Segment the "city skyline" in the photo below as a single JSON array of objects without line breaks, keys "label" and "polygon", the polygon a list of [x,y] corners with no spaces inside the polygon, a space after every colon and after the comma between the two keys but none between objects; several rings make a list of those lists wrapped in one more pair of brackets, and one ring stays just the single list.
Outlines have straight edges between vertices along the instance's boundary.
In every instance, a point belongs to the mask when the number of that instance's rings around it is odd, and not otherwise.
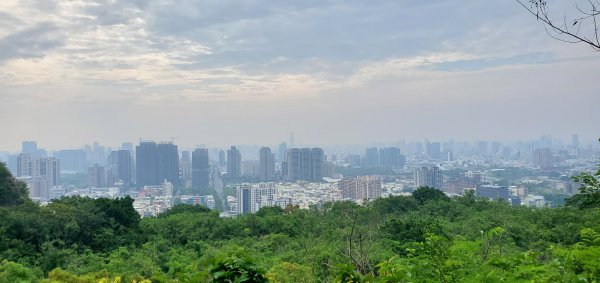
[{"label": "city skyline", "polygon": [[[442,138],[434,139],[428,138],[420,139],[400,138],[393,140],[381,141],[369,141],[362,143],[343,142],[319,144],[301,142],[296,144],[295,148],[326,147],[354,147],[358,148],[363,147],[381,147],[396,146],[403,142],[407,143],[421,142],[425,145],[426,142],[438,143],[450,141],[459,142],[465,142],[474,144],[481,141],[490,142],[498,142],[508,144],[515,144],[519,142],[529,143],[538,141],[546,137],[558,142],[563,145],[571,145],[573,135],[578,136],[579,143],[583,146],[598,146],[598,137],[592,134],[587,136],[576,133],[563,136],[556,136],[548,133],[537,136],[532,136],[514,139],[496,139],[486,138],[474,139],[452,138]],[[163,139],[139,139],[133,142],[154,142],[175,143],[184,151],[192,151],[197,148],[218,149],[226,150],[232,145],[245,148],[248,147],[252,148],[269,147],[276,150],[283,142],[289,149],[289,141],[283,139],[279,141],[269,141],[262,143],[255,143],[247,144],[243,143],[229,142],[222,144],[199,144],[193,141],[186,144],[181,143],[171,138]],[[106,147],[114,150],[123,149],[123,144],[131,144],[129,140],[118,141],[113,144],[106,144],[100,140],[95,140],[82,143],[84,144],[65,145],[54,147],[50,147],[43,141],[32,139],[27,139],[7,147],[0,147],[0,153],[17,153],[22,152],[23,142],[35,141],[40,149],[52,152],[79,150],[84,150],[86,145],[100,144]]]},{"label": "city skyline", "polygon": [[[563,137],[577,132],[585,139],[591,139],[600,115],[596,108],[600,101],[595,80],[600,67],[600,56],[584,46],[568,44],[550,38],[536,20],[513,1],[493,2],[451,0],[419,3],[404,1],[362,3],[357,1],[277,2],[254,1],[242,4],[228,1],[171,3],[167,1],[131,1],[109,2],[92,0],[75,2],[53,1],[36,2],[4,1],[0,4],[0,94],[0,125],[5,131],[0,148],[14,150],[18,141],[34,139],[52,148],[77,146],[100,138],[102,143],[114,144],[139,138],[164,139],[177,136],[182,145],[260,144],[285,139],[293,131],[299,144],[367,143],[378,140],[441,138],[446,137],[499,140],[536,136],[550,132]],[[551,12],[570,15],[575,6],[568,2],[552,3]]]}]

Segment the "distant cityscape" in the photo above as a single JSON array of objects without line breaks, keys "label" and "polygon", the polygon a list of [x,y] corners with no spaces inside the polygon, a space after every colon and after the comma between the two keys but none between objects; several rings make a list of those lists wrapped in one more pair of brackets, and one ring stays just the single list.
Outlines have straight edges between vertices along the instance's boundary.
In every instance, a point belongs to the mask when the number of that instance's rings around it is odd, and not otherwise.
[{"label": "distant cityscape", "polygon": [[220,211],[222,216],[253,213],[266,206],[307,208],[313,205],[321,205],[327,202],[349,200],[361,203],[391,195],[410,195],[415,188],[426,186],[441,190],[449,196],[461,195],[470,190],[478,196],[494,200],[504,200],[515,206],[519,205],[540,207],[561,205],[566,197],[576,193],[579,186],[569,177],[585,171],[592,171],[597,164],[600,151],[596,141],[581,143],[577,134],[572,135],[567,143],[548,135],[533,140],[510,142],[484,141],[401,141],[389,144],[315,147],[311,146],[296,146],[292,132],[288,141],[274,146],[230,146],[219,148],[194,147],[181,150],[174,140],[168,141],[141,140],[136,144],[125,142],[117,147],[103,146],[96,142],[79,148],[49,151],[40,147],[36,141],[23,141],[20,152],[0,151],[0,161],[6,163],[12,174],[27,185],[31,199],[43,204],[65,196],[82,196],[94,198],[113,198],[129,196],[134,199],[134,207],[143,217],[154,216],[179,203],[201,205]]}]

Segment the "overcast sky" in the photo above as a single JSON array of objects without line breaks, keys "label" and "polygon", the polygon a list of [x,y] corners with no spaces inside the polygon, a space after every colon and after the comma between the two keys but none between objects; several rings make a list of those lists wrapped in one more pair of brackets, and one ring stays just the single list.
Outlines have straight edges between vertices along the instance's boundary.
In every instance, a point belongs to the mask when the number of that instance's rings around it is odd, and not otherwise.
[{"label": "overcast sky", "polygon": [[[572,132],[590,140],[600,133],[600,54],[585,46],[563,43],[550,38],[539,23],[515,2],[507,0],[483,1],[479,0],[401,1],[305,0],[301,1],[243,0],[125,0],[69,1],[47,0],[1,0],[0,8],[0,149],[17,151],[22,140],[37,140],[40,146],[52,149],[77,147],[95,141],[109,145],[142,139],[168,140],[173,136],[180,145],[274,144],[288,139],[289,132],[294,132],[298,143],[323,144],[352,144],[403,139],[473,139],[504,140],[537,137],[546,133],[567,139]],[[564,7],[551,6],[560,18],[574,3],[570,1],[560,1]]]}]

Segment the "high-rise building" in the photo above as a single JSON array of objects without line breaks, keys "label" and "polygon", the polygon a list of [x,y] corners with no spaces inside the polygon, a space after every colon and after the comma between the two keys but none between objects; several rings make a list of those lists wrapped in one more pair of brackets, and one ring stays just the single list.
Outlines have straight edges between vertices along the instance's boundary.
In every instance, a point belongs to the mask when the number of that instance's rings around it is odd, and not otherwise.
[{"label": "high-rise building", "polygon": [[49,188],[60,185],[60,162],[57,158],[51,157],[46,158],[35,158],[32,162],[32,176],[38,177],[39,176],[46,177],[48,185]]},{"label": "high-rise building", "polygon": [[553,167],[554,165],[554,157],[552,152],[549,148],[545,148],[543,149],[538,149],[534,150],[533,155],[533,164],[537,167],[541,169],[549,169]]},{"label": "high-rise building", "polygon": [[243,185],[238,188],[236,194],[237,204],[236,213],[241,214],[256,213],[261,207],[274,206],[284,207],[292,202],[288,200],[278,200],[277,189],[271,184],[262,184],[259,186]]},{"label": "high-rise building", "polygon": [[303,181],[321,182],[323,178],[324,154],[322,148],[315,148],[311,149],[307,148],[300,149],[296,148],[292,148],[287,150],[287,180],[292,181],[305,180]]},{"label": "high-rise building", "polygon": [[209,188],[210,176],[209,154],[207,148],[196,148],[192,153],[192,187],[196,189],[200,189]]},{"label": "high-rise building", "polygon": [[443,187],[443,175],[441,171],[438,167],[426,168],[428,167],[423,167],[420,169],[415,171],[414,174],[415,187],[417,188],[425,186],[435,188],[441,190]]},{"label": "high-rise building", "polygon": [[378,148],[374,147],[372,148],[367,148],[365,151],[365,160],[364,165],[369,166],[378,166],[380,165],[379,162],[380,155],[378,151]]},{"label": "high-rise building", "polygon": [[278,152],[278,161],[281,162],[285,162],[287,148],[287,144],[285,142],[280,144],[279,143]]},{"label": "high-rise building", "polygon": [[18,155],[17,155],[12,154],[8,156],[8,160],[7,164],[8,168],[12,175],[17,176],[18,176]]},{"label": "high-rise building", "polygon": [[406,162],[406,157],[400,153],[400,149],[396,147],[389,147],[387,148],[382,148],[379,152],[380,166],[384,167],[397,168],[399,169],[404,167]]},{"label": "high-rise building", "polygon": [[226,157],[225,152],[224,150],[220,150],[219,153],[219,158],[218,163],[219,161],[219,167],[225,167],[226,165]]},{"label": "high-rise building", "polygon": [[134,149],[134,147],[132,143],[128,142],[123,142],[120,149],[123,150],[127,150],[131,153],[133,153]]},{"label": "high-rise building", "polygon": [[178,146],[170,142],[161,142],[156,146],[157,158],[158,178],[159,184],[163,184],[165,180],[169,182],[175,186],[179,186],[179,159]]},{"label": "high-rise building", "polygon": [[37,142],[35,141],[23,141],[22,144],[22,153],[26,153],[31,155],[33,157],[37,156],[38,152]]},{"label": "high-rise building", "polygon": [[259,178],[260,174],[260,161],[256,160],[243,160],[241,163],[241,176],[253,178]]},{"label": "high-rise building", "polygon": [[251,187],[247,185],[243,186],[241,186],[237,188],[236,196],[237,202],[237,208],[236,210],[237,214],[247,214],[252,213],[252,194],[251,196],[252,191]]},{"label": "high-rise building", "polygon": [[109,156],[109,167],[107,179],[108,181],[108,185],[112,185],[116,182],[122,182],[124,187],[129,187],[132,183],[131,168],[132,170],[131,154],[129,150],[118,150],[116,151],[112,151]]},{"label": "high-rise building", "polygon": [[492,155],[496,155],[500,154],[502,145],[502,143],[498,142],[492,142],[491,147],[491,153]]},{"label": "high-rise building", "polygon": [[579,156],[579,138],[577,134],[573,134],[575,135],[572,135],[570,151],[570,155],[577,157]]},{"label": "high-rise building", "polygon": [[230,178],[239,178],[241,175],[241,155],[239,151],[235,146],[231,146],[231,147],[227,152],[227,173]]},{"label": "high-rise building", "polygon": [[62,170],[72,171],[80,173],[84,173],[87,171],[86,158],[86,154],[85,150],[61,150],[57,152],[56,151],[55,155],[60,161]]},{"label": "high-rise building", "polygon": [[33,176],[32,169],[32,155],[29,153],[20,153],[17,158],[17,177],[28,176]]},{"label": "high-rise building", "polygon": [[429,158],[435,160],[439,160],[441,157],[441,143],[439,142],[427,142],[426,147],[426,151]]},{"label": "high-rise building", "polygon": [[28,186],[30,198],[38,200],[48,200],[50,195],[51,188],[60,185],[60,164],[59,160],[53,157],[47,158],[37,158],[33,157],[28,153],[20,153],[17,158],[17,176],[23,179]]},{"label": "high-rise building", "polygon": [[487,156],[488,154],[488,142],[486,141],[479,141],[477,144],[477,153],[481,156]]},{"label": "high-rise building", "polygon": [[270,147],[262,147],[259,152],[260,158],[260,168],[259,177],[260,181],[271,181],[274,179],[275,167],[275,163],[274,156],[271,151]]},{"label": "high-rise building", "polygon": [[106,171],[105,167],[96,164],[88,168],[88,186],[94,188],[102,188],[107,187],[107,184]]},{"label": "high-rise building", "polygon": [[188,151],[182,151],[181,154],[180,164],[181,176],[180,175],[181,179],[182,186],[186,188],[190,188],[192,185],[192,160],[191,153]]},{"label": "high-rise building", "polygon": [[373,200],[378,198],[381,196],[382,184],[381,179],[376,176],[361,176],[351,179],[343,179],[338,182],[338,189],[341,191],[343,199],[361,200]]},{"label": "high-rise building", "polygon": [[508,199],[509,197],[509,192],[507,187],[505,186],[483,185],[476,187],[476,195],[484,197],[491,199]]},{"label": "high-rise building", "polygon": [[163,183],[159,180],[158,173],[158,167],[157,144],[152,141],[142,141],[136,148],[136,186],[138,187],[151,186],[155,186]]}]

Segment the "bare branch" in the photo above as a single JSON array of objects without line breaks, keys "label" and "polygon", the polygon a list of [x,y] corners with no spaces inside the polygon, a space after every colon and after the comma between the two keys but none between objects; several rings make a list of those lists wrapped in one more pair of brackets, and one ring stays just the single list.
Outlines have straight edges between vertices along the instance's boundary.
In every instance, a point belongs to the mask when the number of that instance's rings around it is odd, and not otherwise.
[{"label": "bare branch", "polygon": [[[596,51],[600,51],[600,38],[599,34],[600,30],[596,17],[600,16],[600,12],[597,8],[600,4],[599,0],[587,0],[590,7],[589,9],[583,9],[576,4],[576,8],[582,15],[582,16],[573,20],[573,24],[569,25],[567,22],[567,17],[564,13],[562,24],[555,23],[551,18],[547,9],[547,2],[543,0],[530,0],[528,1],[530,5],[526,5],[522,0],[514,0],[518,3],[531,14],[535,16],[538,21],[541,21],[544,26],[546,32],[553,38],[560,41],[570,43],[584,43],[590,46]],[[583,22],[591,18],[593,28],[591,28],[593,34],[591,38],[585,35],[580,34]],[[574,33],[571,28],[570,27],[577,25],[577,29]]]}]

